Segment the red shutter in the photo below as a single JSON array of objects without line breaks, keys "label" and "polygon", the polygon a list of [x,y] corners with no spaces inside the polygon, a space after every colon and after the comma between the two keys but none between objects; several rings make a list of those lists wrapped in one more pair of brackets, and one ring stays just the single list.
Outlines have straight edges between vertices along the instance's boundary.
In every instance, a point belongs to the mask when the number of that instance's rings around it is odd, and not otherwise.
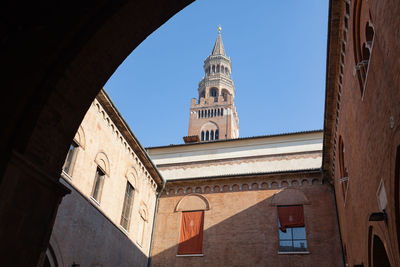
[{"label": "red shutter", "polygon": [[202,254],[203,227],[204,211],[196,211],[192,212],[182,212],[182,219],[179,244],[178,254],[182,255],[183,254]]},{"label": "red shutter", "polygon": [[278,213],[281,231],[286,232],[286,228],[297,227],[303,227],[305,226],[304,221],[304,215],[303,206],[298,205],[300,206],[286,206],[278,207]]}]

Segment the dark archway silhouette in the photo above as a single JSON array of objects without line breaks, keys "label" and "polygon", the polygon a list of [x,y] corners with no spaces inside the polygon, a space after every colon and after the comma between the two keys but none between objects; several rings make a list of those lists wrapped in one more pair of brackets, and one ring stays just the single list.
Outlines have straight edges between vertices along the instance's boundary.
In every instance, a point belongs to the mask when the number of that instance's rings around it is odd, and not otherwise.
[{"label": "dark archway silhouette", "polygon": [[158,1],[154,0],[110,1],[74,2],[69,1],[57,2],[44,0],[40,2],[22,1],[24,2],[7,1],[3,3],[1,13],[2,20],[1,57],[3,66],[7,66],[2,82],[5,97],[1,109],[3,115],[1,137],[0,141],[2,154],[0,162],[0,231],[2,258],[2,264],[6,266],[35,266],[44,264],[46,250],[59,203],[68,190],[58,182],[61,169],[71,141],[83,117],[94,98],[115,70],[123,61],[146,37],[192,1],[187,0]]}]

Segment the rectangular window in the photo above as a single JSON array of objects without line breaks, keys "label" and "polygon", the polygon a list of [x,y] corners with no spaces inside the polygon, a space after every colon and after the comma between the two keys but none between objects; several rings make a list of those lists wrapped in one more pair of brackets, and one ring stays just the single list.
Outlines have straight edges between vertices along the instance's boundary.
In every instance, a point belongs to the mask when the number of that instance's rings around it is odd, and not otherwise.
[{"label": "rectangular window", "polygon": [[104,180],[105,176],[104,172],[98,167],[97,167],[95,176],[94,185],[92,193],[92,198],[94,198],[99,204],[100,202],[100,201],[102,190]]},{"label": "rectangular window", "polygon": [[204,211],[191,211],[189,212],[182,212],[182,218],[180,234],[178,251],[178,255],[197,254],[202,254],[203,231],[204,219]]},{"label": "rectangular window", "polygon": [[121,220],[120,224],[124,229],[129,230],[129,226],[132,208],[134,192],[134,188],[128,181],[127,183],[125,195],[122,212],[121,216]]},{"label": "rectangular window", "polygon": [[307,245],[303,206],[301,205],[294,206],[279,206],[278,209],[279,248],[279,252],[302,252],[307,251]]},{"label": "rectangular window", "polygon": [[72,171],[75,163],[77,152],[78,145],[74,142],[71,143],[73,144],[71,144],[65,161],[64,168],[63,167],[64,172],[71,176],[72,176]]}]

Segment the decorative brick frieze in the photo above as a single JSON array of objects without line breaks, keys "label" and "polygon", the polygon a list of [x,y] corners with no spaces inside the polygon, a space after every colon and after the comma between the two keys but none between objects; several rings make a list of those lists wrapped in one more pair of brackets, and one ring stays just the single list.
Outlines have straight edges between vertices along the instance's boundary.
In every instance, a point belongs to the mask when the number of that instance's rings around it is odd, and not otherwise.
[{"label": "decorative brick frieze", "polygon": [[287,188],[298,188],[306,186],[310,186],[324,184],[320,173],[311,173],[309,174],[303,174],[296,176],[289,175],[287,176],[269,176],[257,177],[246,179],[241,178],[235,179],[206,178],[199,181],[198,179],[185,181],[168,181],[163,194],[165,196],[184,195],[194,193],[206,194],[209,193],[220,193],[255,190],[265,190]]}]

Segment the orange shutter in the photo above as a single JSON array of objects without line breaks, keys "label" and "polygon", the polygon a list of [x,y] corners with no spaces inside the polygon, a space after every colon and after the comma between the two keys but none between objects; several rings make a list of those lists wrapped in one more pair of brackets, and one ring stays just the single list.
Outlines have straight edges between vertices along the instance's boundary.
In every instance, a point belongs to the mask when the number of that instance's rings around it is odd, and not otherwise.
[{"label": "orange shutter", "polygon": [[297,227],[303,227],[305,226],[304,221],[304,217],[303,206],[280,206],[282,207],[278,207],[278,211],[280,226],[281,231],[286,232],[286,228]]},{"label": "orange shutter", "polygon": [[203,229],[204,211],[195,211],[191,212],[182,212],[182,219],[180,235],[179,243],[178,254],[182,255],[183,254],[202,254]]}]

